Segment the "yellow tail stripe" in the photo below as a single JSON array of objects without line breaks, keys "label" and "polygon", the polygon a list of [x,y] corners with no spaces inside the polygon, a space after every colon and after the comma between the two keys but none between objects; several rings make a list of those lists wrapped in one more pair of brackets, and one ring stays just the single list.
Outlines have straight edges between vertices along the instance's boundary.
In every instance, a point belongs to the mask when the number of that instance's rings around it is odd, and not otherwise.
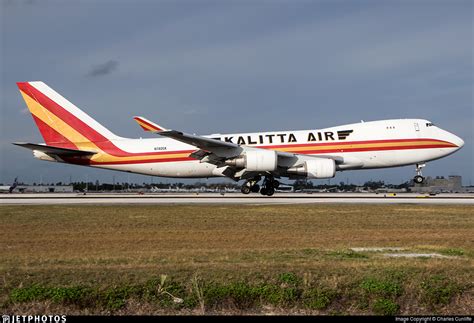
[{"label": "yellow tail stripe", "polygon": [[92,142],[66,123],[27,95],[21,92],[30,111],[34,115],[42,121],[76,145],[79,149],[84,150],[95,151],[98,153],[92,157],[91,160],[97,162],[107,162],[126,161],[143,160],[158,159],[177,158],[188,157],[190,153],[180,153],[156,155],[134,156],[119,157],[110,155],[103,151]]},{"label": "yellow tail stripe", "polygon": [[100,149],[81,134],[62,120],[48,110],[42,106],[36,101],[31,98],[31,97],[20,91],[31,113],[70,141],[76,145],[80,149],[87,150],[100,151]]}]

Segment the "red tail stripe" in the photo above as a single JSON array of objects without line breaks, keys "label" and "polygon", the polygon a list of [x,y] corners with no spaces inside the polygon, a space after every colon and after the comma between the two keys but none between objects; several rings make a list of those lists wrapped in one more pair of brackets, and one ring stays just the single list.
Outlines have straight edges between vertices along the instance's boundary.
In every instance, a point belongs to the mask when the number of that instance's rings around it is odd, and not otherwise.
[{"label": "red tail stripe", "polygon": [[27,82],[23,82],[21,83],[17,83],[19,88],[25,93],[63,121],[72,127],[82,135],[92,142],[105,152],[113,156],[120,157],[140,156],[157,155],[163,154],[163,152],[156,152],[132,153],[126,152],[117,147],[108,139],[96,131],[52,100]]},{"label": "red tail stripe", "polygon": [[58,104],[28,83],[18,83],[19,88],[34,100],[41,104],[45,108],[58,117],[77,131],[90,140],[94,142],[99,141],[108,141],[108,139],[103,136],[83,122]]},{"label": "red tail stripe", "polygon": [[47,145],[63,148],[77,149],[79,148],[70,141],[55,130],[38,118],[33,115],[32,116],[38,127]]}]

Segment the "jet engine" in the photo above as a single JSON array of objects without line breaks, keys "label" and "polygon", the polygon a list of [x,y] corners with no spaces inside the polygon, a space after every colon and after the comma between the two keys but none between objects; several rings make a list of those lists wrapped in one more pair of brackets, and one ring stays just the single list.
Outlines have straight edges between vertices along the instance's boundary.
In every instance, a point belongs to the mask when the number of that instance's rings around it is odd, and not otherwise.
[{"label": "jet engine", "polygon": [[247,150],[244,154],[238,157],[225,161],[226,165],[232,166],[240,168],[244,168],[248,171],[260,172],[269,171],[275,171],[277,168],[277,162],[278,160],[276,151],[266,150]]},{"label": "jet engine", "polygon": [[319,159],[313,159],[307,160],[301,165],[289,168],[287,171],[288,173],[293,174],[304,176],[311,179],[315,179],[334,178],[336,170],[335,160],[330,159],[317,158]]}]

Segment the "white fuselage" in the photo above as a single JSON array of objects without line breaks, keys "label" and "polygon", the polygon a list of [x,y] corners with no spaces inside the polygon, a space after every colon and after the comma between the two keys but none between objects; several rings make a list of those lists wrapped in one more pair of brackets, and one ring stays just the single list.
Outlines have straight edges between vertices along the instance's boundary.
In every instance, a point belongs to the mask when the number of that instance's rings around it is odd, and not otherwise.
[{"label": "white fuselage", "polygon": [[255,133],[218,134],[204,136],[193,135],[174,130],[168,130],[143,117],[137,116],[133,119],[146,131],[157,133],[160,137],[153,139],[127,139],[114,134],[43,82],[17,82],[20,92],[46,144],[20,143],[13,144],[32,150],[35,157],[40,159],[156,176],[189,178],[226,176],[235,180],[250,179],[252,183],[244,191],[255,187],[256,178],[266,176],[261,193],[271,195],[277,184],[272,177],[307,178],[330,178],[335,176],[336,171],[362,169],[392,167],[417,164],[417,174],[421,174],[420,170],[425,162],[437,159],[451,154],[462,147],[464,143],[460,138],[435,126],[431,122],[421,119],[404,119],[363,122],[316,130],[278,131]]},{"label": "white fuselage", "polygon": [[[362,169],[394,167],[426,162],[444,157],[453,153],[462,147],[464,143],[461,139],[453,134],[439,128],[427,120],[419,119],[398,119],[356,123],[317,130],[279,131],[256,133],[218,134],[205,136],[235,143],[241,145],[277,150],[297,154],[298,158],[303,161],[314,156],[337,159],[337,170]],[[184,157],[199,148],[168,138],[138,139],[124,139],[112,140],[113,144],[124,151],[131,153],[162,152],[171,156],[177,156],[176,160],[170,159],[165,161],[155,162],[92,165],[90,166],[163,177],[215,177],[224,176],[222,172],[223,168],[212,164]]]}]

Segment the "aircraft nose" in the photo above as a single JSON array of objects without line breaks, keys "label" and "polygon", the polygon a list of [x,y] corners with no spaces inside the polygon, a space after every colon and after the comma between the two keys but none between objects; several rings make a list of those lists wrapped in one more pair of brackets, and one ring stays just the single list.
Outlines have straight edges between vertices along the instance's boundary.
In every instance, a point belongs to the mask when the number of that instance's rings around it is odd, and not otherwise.
[{"label": "aircraft nose", "polygon": [[452,135],[452,141],[457,147],[458,145],[458,149],[462,148],[464,145],[464,140],[459,137],[453,134]]}]

